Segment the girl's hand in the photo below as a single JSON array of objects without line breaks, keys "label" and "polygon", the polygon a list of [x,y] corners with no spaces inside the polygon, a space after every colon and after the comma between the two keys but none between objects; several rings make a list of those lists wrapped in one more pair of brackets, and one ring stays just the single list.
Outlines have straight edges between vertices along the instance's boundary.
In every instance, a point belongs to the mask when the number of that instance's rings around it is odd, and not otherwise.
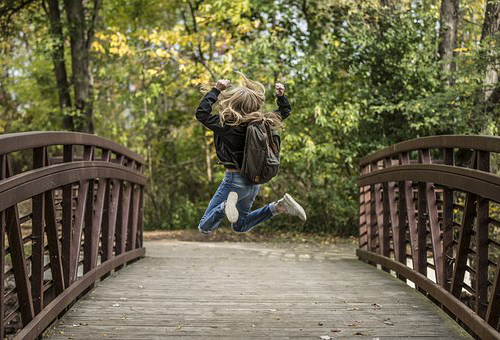
[{"label": "girl's hand", "polygon": [[278,97],[280,97],[284,95],[285,87],[284,85],[280,83],[276,83],[275,86],[275,92]]},{"label": "girl's hand", "polygon": [[219,91],[223,91],[230,86],[230,80],[226,79],[221,79],[220,81],[219,79],[215,85],[215,89],[216,87]]}]

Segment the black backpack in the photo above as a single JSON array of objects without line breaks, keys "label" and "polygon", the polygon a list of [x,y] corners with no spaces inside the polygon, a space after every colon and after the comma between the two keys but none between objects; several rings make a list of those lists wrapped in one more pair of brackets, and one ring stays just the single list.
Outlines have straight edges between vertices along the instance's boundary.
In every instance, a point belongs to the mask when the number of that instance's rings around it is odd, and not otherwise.
[{"label": "black backpack", "polygon": [[246,133],[246,139],[241,170],[241,175],[254,184],[262,184],[271,180],[278,172],[280,164],[280,149],[281,141],[277,132],[272,130],[269,122],[264,121],[262,122],[248,125]]}]

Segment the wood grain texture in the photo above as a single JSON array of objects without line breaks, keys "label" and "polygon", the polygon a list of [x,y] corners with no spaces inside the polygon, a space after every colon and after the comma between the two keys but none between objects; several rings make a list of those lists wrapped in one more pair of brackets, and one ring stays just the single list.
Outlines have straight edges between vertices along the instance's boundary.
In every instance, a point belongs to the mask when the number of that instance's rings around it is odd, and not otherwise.
[{"label": "wood grain texture", "polygon": [[443,312],[422,295],[394,277],[356,259],[353,246],[270,245],[245,243],[146,242],[147,257],[110,276],[71,308],[67,314],[46,331],[44,339],[163,339],[175,337],[213,339],[289,339],[300,338],[317,339],[324,334],[335,338],[362,338],[358,332],[370,339],[377,337],[385,339],[471,339],[468,335]]}]

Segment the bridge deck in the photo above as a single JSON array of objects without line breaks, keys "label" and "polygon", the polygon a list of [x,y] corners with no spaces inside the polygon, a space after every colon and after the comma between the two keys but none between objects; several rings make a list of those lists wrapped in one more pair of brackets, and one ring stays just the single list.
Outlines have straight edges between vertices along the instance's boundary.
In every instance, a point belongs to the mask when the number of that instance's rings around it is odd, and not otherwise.
[{"label": "bridge deck", "polygon": [[144,339],[153,338],[162,339],[176,336],[220,339],[267,338],[277,339],[300,338],[318,339],[322,336],[336,338],[425,339],[466,339],[470,338],[445,314],[419,293],[387,274],[355,259],[353,247],[335,247],[279,246],[243,243],[197,243],[156,241],[147,243],[148,256],[102,282],[90,293],[74,305],[69,312],[46,331],[45,337],[49,339]]}]

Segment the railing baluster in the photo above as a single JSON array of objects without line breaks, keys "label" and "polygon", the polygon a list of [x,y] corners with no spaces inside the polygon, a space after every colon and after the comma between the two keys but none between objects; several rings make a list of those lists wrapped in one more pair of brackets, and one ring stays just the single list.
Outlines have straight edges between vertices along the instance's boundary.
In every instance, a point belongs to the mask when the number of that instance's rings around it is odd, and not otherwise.
[{"label": "railing baluster", "polygon": [[[61,246],[62,254],[62,261],[65,287],[68,287],[71,283],[71,253],[73,238],[73,185],[72,183],[62,186],[62,194],[63,198],[62,203],[62,242]],[[64,145],[63,150],[63,162],[73,162],[73,145]]]},{"label": "railing baluster", "polygon": [[366,242],[367,237],[366,214],[365,210],[364,193],[364,187],[358,187],[359,193],[359,230],[358,247],[362,249],[366,249],[367,247],[367,240]]},{"label": "railing baluster", "polygon": [[[106,178],[100,178],[98,181],[97,199],[96,200],[95,211],[92,224],[95,229],[92,235],[91,242],[91,246],[92,252],[90,258],[90,268],[94,268],[97,264],[99,249],[99,237],[101,233],[101,227],[103,223],[103,219],[105,207],[106,195],[109,195],[109,180]],[[111,154],[109,150],[103,150],[102,161],[109,162]]]},{"label": "railing baluster", "polygon": [[[389,256],[389,241],[388,228],[384,222],[384,214],[382,196],[382,186],[379,182],[373,186],[374,196],[375,213],[376,217],[375,222],[377,226],[378,231],[379,253],[384,256]],[[378,170],[378,163],[376,162],[372,164],[372,169]],[[385,271],[389,271],[385,268],[381,268]]]},{"label": "railing baluster", "polygon": [[[406,223],[401,224],[396,205],[396,200],[395,191],[396,186],[395,182],[386,182],[384,188],[385,195],[384,196],[384,212],[386,212],[391,225],[394,251],[394,256],[397,262],[406,264],[406,228],[405,230]],[[390,168],[392,165],[392,161],[391,157],[384,158],[384,168]],[[404,211],[404,204],[399,206],[403,213]],[[398,275],[399,279],[406,281],[403,276]],[[401,202],[405,201],[400,198]],[[404,219],[404,213],[402,218]]]},{"label": "railing baluster", "polygon": [[[443,244],[443,287],[450,292],[451,286],[451,280],[453,273],[453,224],[454,220],[453,215],[453,190],[448,187],[443,187],[443,230],[442,234]],[[444,148],[444,164],[447,165],[454,166],[454,148]]]},{"label": "railing baluster", "polygon": [[[92,255],[94,251],[92,248],[93,242],[92,242],[94,231],[94,216],[93,212],[94,208],[94,191],[95,181],[92,179],[89,180],[87,197],[85,206],[84,219],[84,235],[83,254],[84,258],[83,267],[83,272],[86,273],[91,270],[92,266]],[[83,161],[93,161],[94,157],[94,147],[89,146],[85,146],[84,149]]]},{"label": "railing baluster", "polygon": [[[480,317],[485,318],[488,305],[487,301],[488,289],[488,243],[489,207],[489,200],[485,198],[478,196],[477,200],[476,225],[475,243],[476,249],[475,261],[476,263],[476,278],[475,282],[476,302],[475,308],[476,312]],[[477,169],[483,171],[489,172],[490,157],[489,152],[477,151]]]},{"label": "railing baluster", "polygon": [[64,291],[65,287],[62,264],[62,260],[59,242],[59,237],[57,227],[53,196],[52,191],[47,191],[45,194],[45,207],[46,229],[48,247],[51,266],[52,280],[53,280],[55,296],[59,295],[60,293]]},{"label": "railing baluster", "polygon": [[[45,218],[44,213],[45,210],[44,193],[40,193],[32,198],[32,211],[33,215],[32,220],[32,233],[31,237],[32,241],[31,272],[31,283],[33,306],[35,315],[39,313],[42,309],[44,304],[43,299],[43,290],[44,282],[43,278],[44,274],[44,222]],[[33,169],[44,167],[46,149],[45,147],[33,149]]]},{"label": "railing baluster", "polygon": [[[443,278],[444,274],[443,269],[443,252],[441,240],[441,232],[439,224],[436,200],[436,196],[433,183],[419,183],[419,211],[420,209],[420,202],[421,188],[422,190],[422,194],[426,195],[422,199],[426,204],[422,208],[427,210],[433,253],[436,281],[438,284],[443,285]],[[431,164],[431,158],[429,148],[420,150],[421,163],[426,164]],[[426,233],[419,231],[419,236],[426,238]],[[426,219],[424,215],[424,224]]]},{"label": "railing baluster", "polygon": [[[406,216],[407,218],[410,236],[412,258],[413,268],[420,272],[425,271],[426,266],[425,265],[425,247],[423,253],[419,245],[419,236],[417,226],[415,207],[413,196],[412,182],[408,181],[404,181],[402,186],[399,188],[400,192],[400,199],[404,197]],[[400,164],[403,165],[409,164],[409,156],[407,152],[405,152],[400,154],[399,159]]]},{"label": "railing baluster", "polygon": [[[366,244],[365,249],[369,251],[371,251],[371,236],[372,238],[371,229],[371,214],[370,205],[371,197],[370,186],[364,186],[363,189],[363,197],[365,216],[366,241]],[[365,174],[370,172],[370,165],[368,164],[362,170]]]},{"label": "railing baluster", "polygon": [[[5,224],[5,211],[1,210],[0,213],[0,247],[0,271],[1,275],[0,284],[0,339],[4,339],[4,326],[5,304],[5,298],[4,300],[5,292],[5,280],[4,276],[5,270],[5,235],[6,231]],[[6,178],[6,156],[0,153],[0,181]]]},{"label": "railing baluster", "polygon": [[[29,279],[23,241],[19,219],[19,215],[17,205],[14,205],[6,210],[6,227],[11,256],[12,265],[21,315],[23,325],[27,325],[34,317],[34,311],[32,298],[30,281]],[[9,177],[13,175],[9,156],[6,157],[6,177]]]},{"label": "railing baluster", "polygon": [[134,186],[132,198],[133,202],[132,219],[130,230],[128,234],[129,235],[127,243],[127,251],[131,250],[136,248],[137,233],[138,227],[139,214],[140,200],[141,191],[139,186]]},{"label": "railing baluster", "polygon": [[500,255],[497,260],[495,275],[493,285],[491,290],[490,299],[487,310],[486,316],[486,320],[492,327],[497,328],[499,323],[500,315]]},{"label": "railing baluster", "polygon": [[118,230],[117,237],[116,250],[118,255],[125,252],[126,247],[127,233],[129,222],[130,207],[132,203],[131,200],[132,187],[131,183],[127,183],[123,192],[121,206],[122,206],[121,223],[118,227],[117,232]]},{"label": "railing baluster", "polygon": [[459,298],[461,293],[469,251],[469,247],[471,238],[474,219],[476,214],[475,209],[476,195],[469,193],[466,196],[465,207],[462,220],[462,226],[460,231],[457,250],[455,258],[455,264],[451,286],[451,292],[455,297]]},{"label": "railing baluster", "polygon": [[140,188],[140,200],[139,207],[138,224],[137,241],[136,248],[139,248],[143,246],[143,201],[144,189],[142,185]]}]

